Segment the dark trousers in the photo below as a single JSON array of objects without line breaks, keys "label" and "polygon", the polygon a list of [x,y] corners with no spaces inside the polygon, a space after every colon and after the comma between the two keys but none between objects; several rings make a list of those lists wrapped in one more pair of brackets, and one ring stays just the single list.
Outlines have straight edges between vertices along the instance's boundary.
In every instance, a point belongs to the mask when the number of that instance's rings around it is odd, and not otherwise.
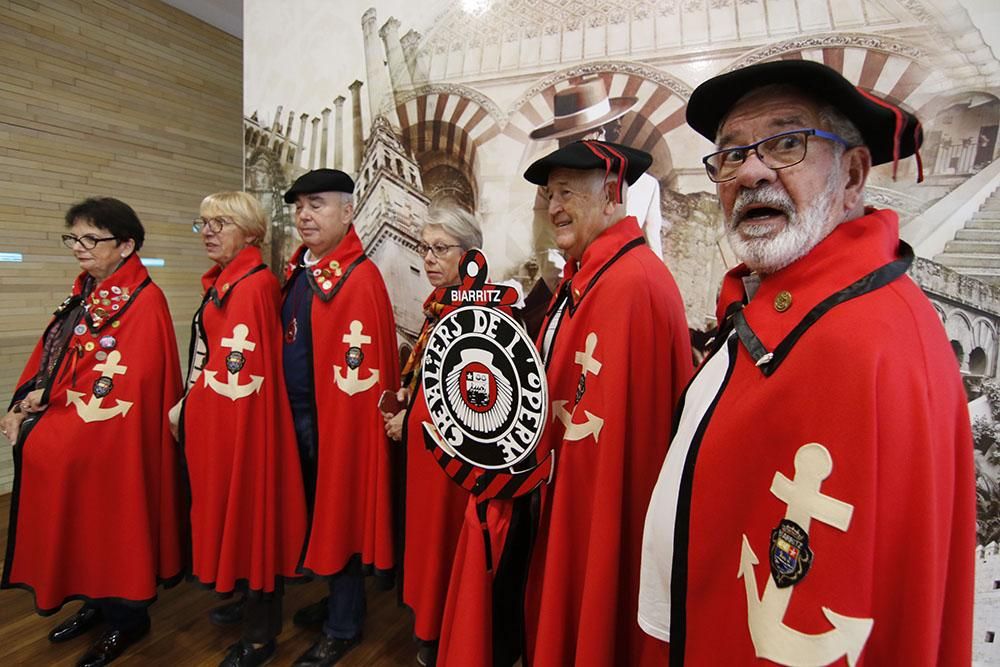
[{"label": "dark trousers", "polygon": [[84,606],[89,608],[98,609],[110,630],[128,631],[149,623],[148,605],[144,606],[139,606],[111,600],[96,600],[86,602]]},{"label": "dark trousers", "polygon": [[278,590],[267,596],[249,596],[245,599],[242,638],[245,642],[256,644],[264,644],[274,639],[280,634],[282,627],[282,594]]},{"label": "dark trousers", "polygon": [[361,634],[366,611],[366,598],[364,584],[364,577],[359,557],[355,556],[341,572],[330,577],[328,581],[329,589],[328,614],[322,630],[329,637],[337,639],[351,639]]},{"label": "dark trousers", "polygon": [[[366,602],[363,573],[359,557],[353,557],[342,571],[330,577],[328,581],[329,589],[328,611],[323,630],[327,636],[339,639],[352,639],[361,633],[366,610]],[[317,475],[318,443],[316,424],[313,416],[311,402],[307,404],[301,401],[290,400],[310,516],[315,498],[315,488]]]}]

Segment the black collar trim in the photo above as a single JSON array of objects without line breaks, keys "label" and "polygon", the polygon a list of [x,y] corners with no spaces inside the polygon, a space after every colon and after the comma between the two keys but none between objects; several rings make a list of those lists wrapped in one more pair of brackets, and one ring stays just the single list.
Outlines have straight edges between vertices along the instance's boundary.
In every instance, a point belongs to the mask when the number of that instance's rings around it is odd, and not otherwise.
[{"label": "black collar trim", "polygon": [[899,247],[900,257],[868,274],[845,288],[829,296],[810,310],[794,329],[777,345],[773,352],[768,351],[747,322],[742,308],[733,314],[732,320],[740,340],[764,375],[769,376],[774,373],[803,334],[824,315],[834,307],[844,302],[881,288],[896,280],[906,272],[913,260],[914,255],[911,247],[900,240]]}]

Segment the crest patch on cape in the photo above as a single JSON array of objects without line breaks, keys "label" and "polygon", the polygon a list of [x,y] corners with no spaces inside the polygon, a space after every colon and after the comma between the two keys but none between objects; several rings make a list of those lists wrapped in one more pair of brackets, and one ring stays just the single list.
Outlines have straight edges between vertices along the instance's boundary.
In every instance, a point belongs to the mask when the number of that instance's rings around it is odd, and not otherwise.
[{"label": "crest patch on cape", "polygon": [[770,570],[776,584],[781,589],[798,583],[806,576],[812,563],[813,555],[809,545],[808,533],[796,523],[788,519],[782,519],[778,526],[771,531],[769,555]]}]

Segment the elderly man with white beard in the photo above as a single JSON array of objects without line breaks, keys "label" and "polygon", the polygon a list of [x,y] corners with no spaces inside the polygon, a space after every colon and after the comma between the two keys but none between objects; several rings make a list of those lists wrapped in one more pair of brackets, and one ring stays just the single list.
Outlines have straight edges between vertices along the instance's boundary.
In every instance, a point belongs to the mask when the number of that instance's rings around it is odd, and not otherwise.
[{"label": "elderly man with white beard", "polygon": [[716,182],[730,243],[743,262],[725,277],[718,304],[719,336],[682,398],[670,447],[651,499],[645,523],[638,616],[643,631],[670,643],[670,666],[770,662],[785,665],[957,665],[970,663],[975,534],[974,474],[968,410],[955,358],[935,309],[906,273],[913,251],[899,240],[897,214],[864,206],[864,186],[872,164],[894,163],[917,152],[921,139],[920,123],[911,113],[854,86],[831,68],[807,60],[758,64],[713,78],[695,89],[687,110],[688,123],[717,146],[703,161],[711,181]]}]

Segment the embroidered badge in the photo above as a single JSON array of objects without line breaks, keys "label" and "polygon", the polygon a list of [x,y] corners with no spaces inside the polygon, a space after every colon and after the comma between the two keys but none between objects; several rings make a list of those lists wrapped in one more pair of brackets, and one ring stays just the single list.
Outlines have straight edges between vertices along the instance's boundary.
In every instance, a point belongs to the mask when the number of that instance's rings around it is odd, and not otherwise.
[{"label": "embroidered badge", "polygon": [[795,522],[784,518],[776,528],[771,531],[770,548],[770,569],[776,585],[781,589],[798,583],[806,576],[812,563],[813,555],[809,547],[809,538],[807,532]]},{"label": "embroidered badge", "polygon": [[345,362],[348,368],[353,370],[360,368],[364,358],[364,354],[360,347],[350,347],[345,354]]},{"label": "embroidered badge", "polygon": [[246,361],[244,354],[238,350],[233,350],[226,356],[226,367],[228,372],[236,374],[240,372],[244,366]]},{"label": "embroidered badge", "polygon": [[112,378],[107,376],[102,376],[94,382],[93,389],[93,395],[98,398],[102,398],[110,394],[114,386]]}]

